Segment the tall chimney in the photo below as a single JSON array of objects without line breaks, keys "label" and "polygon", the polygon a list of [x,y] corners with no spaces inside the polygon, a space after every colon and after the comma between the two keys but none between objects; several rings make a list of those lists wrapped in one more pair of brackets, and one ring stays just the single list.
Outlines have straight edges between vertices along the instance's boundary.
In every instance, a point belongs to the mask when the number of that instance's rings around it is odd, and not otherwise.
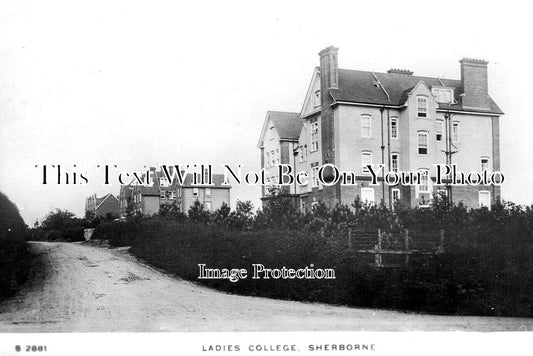
[{"label": "tall chimney", "polygon": [[490,109],[490,103],[488,93],[488,80],[487,69],[488,61],[477,59],[464,58],[459,61],[461,65],[461,77],[462,103],[463,107],[474,109]]},{"label": "tall chimney", "polygon": [[[334,110],[332,106],[333,100],[329,90],[339,88],[338,61],[338,48],[331,46],[319,51],[320,63],[321,104],[320,116],[318,118],[320,121],[320,130],[322,158],[322,164],[335,164],[334,115]],[[324,186],[322,193],[322,201],[328,206],[333,208],[340,198],[340,184],[333,186]],[[324,170],[325,176],[330,176],[328,170]]]},{"label": "tall chimney", "polygon": [[[338,89],[338,58],[337,56],[338,48],[331,46],[324,49],[319,53],[320,59],[320,63],[321,79],[322,87],[326,89]],[[322,92],[325,93],[324,89]]]}]

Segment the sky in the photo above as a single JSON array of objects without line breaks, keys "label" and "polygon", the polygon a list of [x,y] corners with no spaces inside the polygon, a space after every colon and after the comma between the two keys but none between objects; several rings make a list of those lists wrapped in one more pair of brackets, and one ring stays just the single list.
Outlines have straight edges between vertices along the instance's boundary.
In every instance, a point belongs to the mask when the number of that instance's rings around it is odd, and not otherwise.
[{"label": "sky", "polygon": [[[260,171],[260,156],[257,143],[267,109],[300,112],[314,66],[319,64],[318,51],[330,45],[339,47],[339,68],[382,71],[392,68],[408,68],[418,75],[459,79],[459,59],[466,57],[489,60],[489,93],[506,114],[501,120],[501,170],[507,179],[502,189],[503,198],[521,204],[533,204],[533,163],[531,158],[533,123],[528,105],[533,96],[530,46],[525,43],[533,32],[528,9],[519,2],[445,1],[365,1],[187,1],[17,1],[0,1],[0,188],[18,207],[29,226],[55,208],[65,209],[84,216],[85,197],[94,194],[119,193],[119,184],[103,185],[103,174],[98,165],[118,165],[116,172],[142,170],[145,165],[203,163],[216,166],[242,164],[245,170]],[[42,184],[42,165],[60,165],[65,171],[81,173],[88,177],[88,184]],[[243,185],[232,187],[231,200],[251,200],[257,208],[260,204],[260,188]]]}]

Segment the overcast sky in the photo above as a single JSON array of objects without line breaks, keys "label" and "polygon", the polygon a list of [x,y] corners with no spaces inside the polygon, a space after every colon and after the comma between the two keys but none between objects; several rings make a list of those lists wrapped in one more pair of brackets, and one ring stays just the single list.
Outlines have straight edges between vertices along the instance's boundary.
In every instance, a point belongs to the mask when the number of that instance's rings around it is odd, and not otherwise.
[{"label": "overcast sky", "polygon": [[[459,58],[469,57],[489,59],[489,92],[506,114],[501,121],[501,168],[507,180],[502,190],[504,198],[523,204],[533,204],[532,132],[533,122],[528,105],[533,96],[530,39],[532,28],[529,11],[521,5],[496,6],[482,1],[409,2],[271,1],[187,1],[24,1],[1,1],[0,9],[0,190],[17,204],[25,221],[30,225],[53,208],[67,209],[83,217],[85,197],[91,194],[119,193],[119,185],[103,186],[102,171],[95,170],[98,164],[115,164],[126,171],[162,163],[183,163],[242,164],[249,170],[259,170],[260,162],[257,141],[267,110],[300,111],[313,69],[318,63],[318,52],[329,44],[339,47],[340,68],[383,71],[392,67],[412,69],[415,74],[459,79]],[[41,185],[42,164],[59,164],[66,169],[87,174],[88,185]],[[231,200],[252,200],[258,207],[260,191],[257,187],[233,187]]]}]

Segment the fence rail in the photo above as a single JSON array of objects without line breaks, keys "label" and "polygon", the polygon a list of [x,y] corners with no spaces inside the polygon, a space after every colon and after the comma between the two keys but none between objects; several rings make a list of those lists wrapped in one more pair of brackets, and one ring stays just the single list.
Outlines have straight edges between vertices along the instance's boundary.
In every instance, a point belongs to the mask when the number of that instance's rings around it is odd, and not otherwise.
[{"label": "fence rail", "polygon": [[355,254],[359,254],[374,255],[373,263],[379,267],[398,267],[408,264],[411,256],[430,256],[439,254],[444,252],[444,230],[441,230],[436,233],[410,233],[408,229],[396,232],[384,231],[377,229],[377,231],[364,231],[348,229],[340,235],[346,235],[348,250]]}]

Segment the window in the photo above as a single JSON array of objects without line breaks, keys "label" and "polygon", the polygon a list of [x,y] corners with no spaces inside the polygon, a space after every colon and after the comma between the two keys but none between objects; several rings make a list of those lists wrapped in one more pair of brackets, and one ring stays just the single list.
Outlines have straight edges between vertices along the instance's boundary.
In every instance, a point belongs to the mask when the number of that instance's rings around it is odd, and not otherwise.
[{"label": "window", "polygon": [[169,186],[169,182],[168,181],[165,177],[161,177],[160,180],[160,187],[167,187]]},{"label": "window", "polygon": [[361,191],[361,201],[364,203],[369,204],[373,204],[374,202],[374,189],[372,188],[362,188]]},{"label": "window", "polygon": [[206,198],[210,198],[211,196],[211,188],[205,188],[205,196]]},{"label": "window", "polygon": [[392,139],[397,139],[398,137],[398,126],[397,128],[398,122],[396,117],[392,117],[390,120],[390,134]]},{"label": "window", "polygon": [[426,169],[421,169],[418,171],[423,173],[420,175],[419,190],[420,193],[429,193],[429,171]]},{"label": "window", "polygon": [[280,152],[279,148],[277,149],[276,150],[276,163],[278,163],[279,165],[280,161]]},{"label": "window", "polygon": [[171,191],[170,194],[170,198],[171,200],[175,200],[176,198],[176,193],[175,191]]},{"label": "window", "polygon": [[490,191],[479,191],[479,207],[487,207],[490,211],[491,205]]},{"label": "window", "polygon": [[459,126],[459,122],[455,121],[452,124],[452,140],[454,143],[458,143],[460,139],[460,133]]},{"label": "window", "polygon": [[270,167],[270,156],[269,152],[266,152],[266,167]]},{"label": "window", "polygon": [[212,203],[210,202],[205,202],[205,208],[207,211],[211,211],[212,209]]},{"label": "window", "polygon": [[397,153],[392,153],[391,156],[391,170],[394,172],[398,172],[399,166],[399,154]]},{"label": "window", "polygon": [[302,163],[306,161],[307,155],[307,146],[305,145],[299,147],[300,152],[300,163]]},{"label": "window", "polygon": [[400,200],[400,189],[395,188],[393,189],[392,190],[392,198],[393,202]]},{"label": "window", "polygon": [[427,155],[428,151],[428,135],[427,131],[419,131],[418,134],[418,154],[421,155]]},{"label": "window", "polygon": [[270,134],[270,140],[274,140],[275,136],[275,127],[273,126],[271,126],[269,130]]},{"label": "window", "polygon": [[193,196],[194,198],[198,198],[199,190],[198,188],[193,188]]},{"label": "window", "polygon": [[368,173],[370,172],[367,166],[372,164],[372,153],[367,151],[363,151],[361,155],[362,168],[362,172],[364,173]]},{"label": "window", "polygon": [[441,88],[433,90],[433,93],[436,97],[437,102],[442,103],[448,103],[446,104],[452,103],[452,90],[448,89]]},{"label": "window", "polygon": [[371,118],[371,116],[369,115],[362,115],[361,118],[361,137],[370,138],[372,137]]},{"label": "window", "polygon": [[487,157],[481,157],[481,172],[490,170],[489,169],[489,158]]},{"label": "window", "polygon": [[318,121],[314,121],[316,122],[311,123],[311,151],[315,151],[318,150],[319,146],[319,139],[318,135],[319,131],[318,125]]},{"label": "window", "polygon": [[166,191],[162,190],[160,192],[160,197],[161,199],[165,199],[166,197]]},{"label": "window", "polygon": [[312,187],[317,187],[319,186],[318,173],[319,169],[318,164],[318,162],[311,164],[312,174]]},{"label": "window", "polygon": [[418,96],[417,99],[417,116],[419,117],[423,117],[423,118],[427,117],[428,107],[428,98],[425,96]]},{"label": "window", "polygon": [[316,90],[314,94],[314,106],[315,108],[320,106],[321,104],[321,94],[320,90]]},{"label": "window", "polygon": [[436,141],[442,141],[443,137],[443,129],[444,125],[443,120],[436,120]]},{"label": "window", "polygon": [[275,154],[273,149],[270,153],[271,162],[271,166],[274,166],[275,164]]}]

